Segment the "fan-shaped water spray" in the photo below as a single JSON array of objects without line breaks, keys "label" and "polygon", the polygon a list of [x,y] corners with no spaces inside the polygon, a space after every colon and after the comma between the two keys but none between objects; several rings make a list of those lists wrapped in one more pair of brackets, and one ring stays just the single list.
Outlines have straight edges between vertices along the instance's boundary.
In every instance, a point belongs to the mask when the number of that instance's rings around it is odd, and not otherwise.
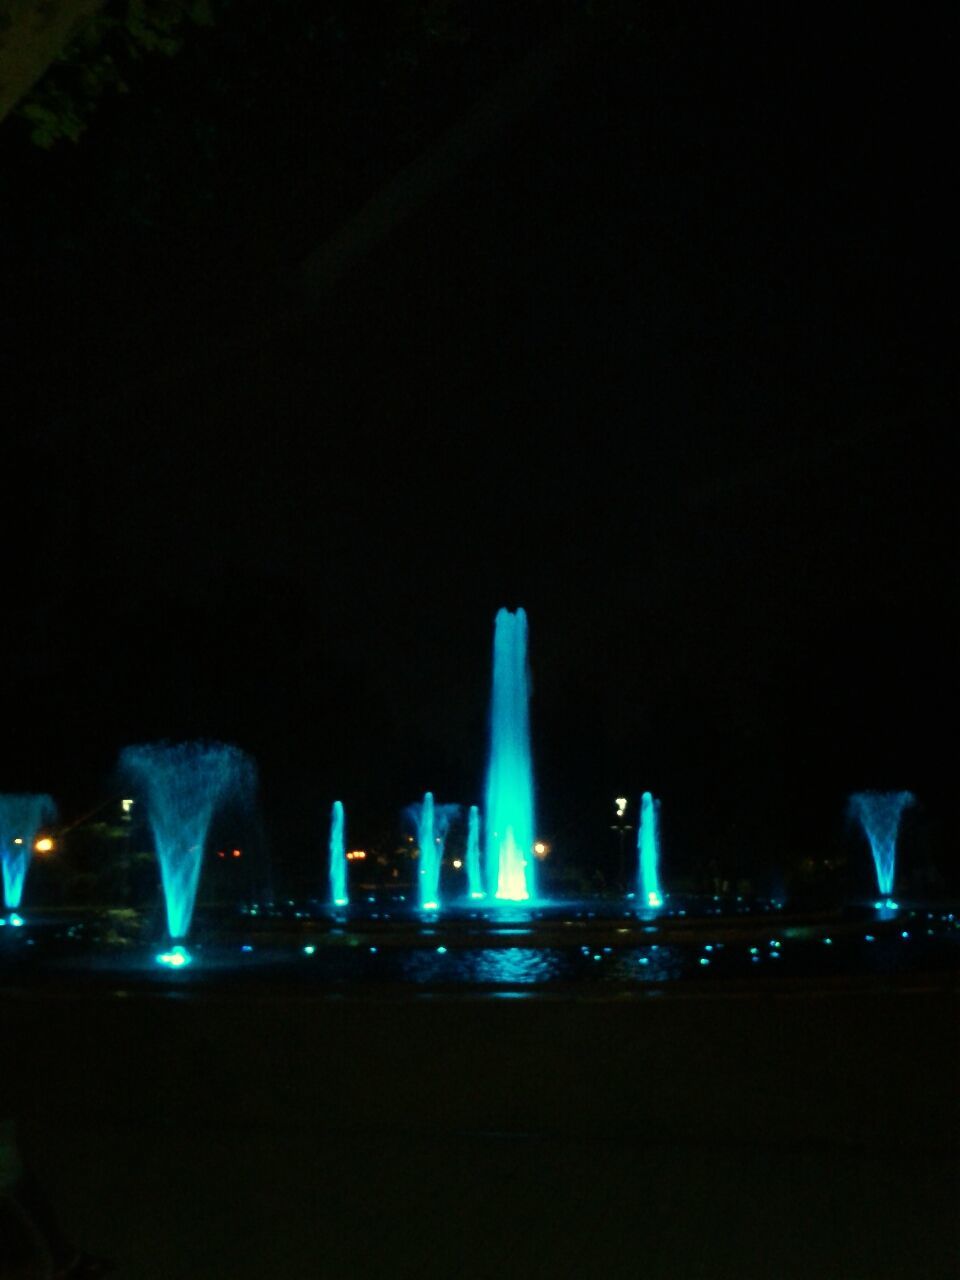
[{"label": "fan-shaped water spray", "polygon": [[56,811],[52,797],[44,794],[0,794],[0,861],[2,868],[4,902],[7,909],[13,911],[20,906],[26,876],[37,833],[41,826],[54,819]]},{"label": "fan-shaped water spray", "polygon": [[189,932],[200,875],[206,837],[215,809],[228,798],[245,799],[254,788],[255,765],[238,747],[214,742],[189,742],[178,744],[146,744],[126,747],[120,756],[120,766],[142,792],[160,866],[170,939],[183,940]]},{"label": "fan-shaped water spray", "polygon": [[914,803],[915,797],[909,791],[889,792],[871,791],[852,794],[849,800],[849,811],[860,823],[870,846],[875,868],[877,883],[882,905],[893,906],[892,899],[895,876],[897,839],[903,811]]}]

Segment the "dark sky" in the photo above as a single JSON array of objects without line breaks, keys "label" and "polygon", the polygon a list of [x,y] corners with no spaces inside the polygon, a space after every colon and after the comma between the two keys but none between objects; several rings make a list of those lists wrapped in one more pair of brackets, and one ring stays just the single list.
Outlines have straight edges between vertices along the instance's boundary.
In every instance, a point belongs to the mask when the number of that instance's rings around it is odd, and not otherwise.
[{"label": "dark sky", "polygon": [[[496,608],[524,604],[530,618],[540,825],[579,848],[606,840],[611,797],[658,791],[688,856],[710,844],[773,859],[837,839],[845,792],[864,785],[914,788],[932,827],[949,824],[955,752],[942,750],[956,723],[953,439],[954,169],[950,102],[956,26],[933,11],[921,22],[801,10],[690,18],[644,9],[644,23],[576,29],[554,78],[535,94],[536,50],[553,39],[546,6],[484,6],[469,39],[435,51],[414,74],[383,79],[374,27],[324,69],[297,31],[309,6],[290,3],[268,39],[243,4],[97,114],[82,142],[40,152],[11,120],[0,128],[5,312],[4,446],[3,789],[50,789],[73,812],[109,793],[111,766],[125,741],[203,735],[238,741],[260,761],[266,819],[294,848],[310,841],[335,795],[372,831],[429,786],[445,801],[478,801],[482,788],[489,651]],[[352,244],[356,212],[413,161],[430,189],[411,214],[348,260],[329,288],[302,267],[325,243]],[[487,123],[485,146],[436,146],[510,76],[520,87]]]}]

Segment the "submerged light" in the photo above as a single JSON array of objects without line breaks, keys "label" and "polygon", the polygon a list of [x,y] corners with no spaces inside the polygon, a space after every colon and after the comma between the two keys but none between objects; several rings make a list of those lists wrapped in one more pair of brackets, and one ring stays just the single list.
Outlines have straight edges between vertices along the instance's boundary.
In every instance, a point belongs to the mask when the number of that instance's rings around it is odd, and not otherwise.
[{"label": "submerged light", "polygon": [[173,968],[180,968],[192,963],[192,958],[184,946],[180,944],[176,944],[166,952],[161,953],[156,956],[157,963]]}]

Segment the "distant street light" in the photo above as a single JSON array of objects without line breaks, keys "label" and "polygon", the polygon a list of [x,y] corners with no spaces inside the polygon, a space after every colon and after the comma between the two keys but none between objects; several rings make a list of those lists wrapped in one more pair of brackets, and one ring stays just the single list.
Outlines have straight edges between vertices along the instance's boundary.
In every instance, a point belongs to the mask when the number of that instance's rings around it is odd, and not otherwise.
[{"label": "distant street light", "polygon": [[624,822],[628,801],[626,797],[619,797],[614,800],[617,821],[613,824],[611,829],[615,830],[618,835],[618,877],[621,884],[625,886],[625,867],[624,840],[625,834],[633,829],[631,824]]}]

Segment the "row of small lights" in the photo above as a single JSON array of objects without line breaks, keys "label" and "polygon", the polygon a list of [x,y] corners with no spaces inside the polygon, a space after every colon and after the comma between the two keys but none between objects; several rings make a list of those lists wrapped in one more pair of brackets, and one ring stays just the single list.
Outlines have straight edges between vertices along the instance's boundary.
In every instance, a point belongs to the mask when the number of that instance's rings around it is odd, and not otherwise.
[{"label": "row of small lights", "polygon": [[[41,854],[52,852],[55,847],[55,841],[50,837],[43,836],[39,838],[34,842],[33,851]],[[25,843],[24,839],[20,837],[13,838],[13,844],[17,846],[21,846]]]},{"label": "row of small lights", "polygon": [[[50,836],[41,836],[34,841],[33,852],[40,854],[46,854],[54,852],[56,848],[56,843],[54,838]],[[131,798],[123,798],[120,803],[123,816],[129,817],[136,802]],[[20,846],[24,845],[25,841],[23,837],[14,837],[13,845]]]},{"label": "row of small lights", "polygon": [[[52,853],[56,847],[53,837],[43,836],[34,841],[33,851],[40,854]],[[550,845],[543,841],[537,841],[533,847],[534,855],[540,859],[546,858],[550,851]],[[368,856],[366,850],[350,850],[345,855],[347,861],[364,861]],[[123,814],[129,816],[135,803],[133,799],[123,799],[121,803]],[[452,861],[453,868],[460,870],[463,866],[463,860],[458,858]],[[234,848],[229,855],[236,859],[242,857],[242,850]],[[22,846],[25,842],[21,836],[13,839],[13,845]],[[221,849],[216,856],[224,860],[228,855]]]},{"label": "row of small lights", "polygon": [[[173,968],[181,968],[191,963],[192,958],[183,946],[175,945],[169,951],[157,956],[157,960]],[[709,966],[713,957],[713,953],[724,949],[725,943],[704,944],[703,951],[712,954],[699,957],[699,964],[704,967]],[[611,954],[614,949],[609,946],[602,947],[602,952],[594,952],[586,945],[579,948],[584,955],[590,955],[594,961],[601,961],[604,954]],[[768,943],[770,959],[780,959],[782,954],[782,941],[772,938]],[[760,946],[751,946],[749,952],[752,963],[760,963],[762,958]],[[941,920],[952,922],[955,928],[960,928],[960,921],[957,921],[953,913],[940,915]],[[303,954],[313,956],[317,949],[313,943],[302,947]],[[250,953],[254,951],[253,944],[246,943],[241,946],[241,952]],[[900,934],[901,940],[909,940],[911,936],[910,930],[901,930]],[[863,939],[868,943],[876,942],[876,935],[865,934]],[[448,948],[439,944],[435,949],[437,954],[446,954]],[[821,939],[822,945],[833,945],[832,937],[826,936]],[[650,963],[649,957],[641,956],[638,963],[645,966]],[[22,924],[20,917],[11,917],[10,924]],[[654,953],[661,948],[655,943],[648,948]],[[372,945],[368,947],[369,953],[376,953],[378,948]],[[927,919],[935,918],[933,913],[927,913]],[[0,924],[7,923],[0,916]],[[927,933],[932,934],[933,930],[928,928]]]},{"label": "row of small lights", "polygon": [[[550,845],[543,841],[537,841],[533,846],[533,854],[540,859],[546,858],[550,851]],[[345,855],[347,861],[361,861],[366,859],[368,855],[364,850],[348,851]],[[462,868],[464,864],[462,859],[456,858],[452,860],[452,867],[458,870]],[[441,843],[438,837],[437,844]]]}]

